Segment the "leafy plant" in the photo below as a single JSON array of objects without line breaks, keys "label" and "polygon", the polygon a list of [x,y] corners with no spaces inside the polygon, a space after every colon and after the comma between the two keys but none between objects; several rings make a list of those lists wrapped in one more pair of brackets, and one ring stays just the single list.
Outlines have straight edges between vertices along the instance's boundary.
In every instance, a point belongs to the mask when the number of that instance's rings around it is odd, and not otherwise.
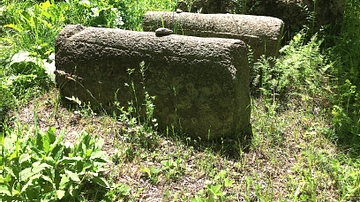
[{"label": "leafy plant", "polygon": [[333,75],[336,77],[332,79],[334,90],[331,96],[331,102],[333,105],[331,112],[332,119],[334,127],[334,131],[330,136],[331,138],[336,140],[339,145],[347,147],[350,146],[352,153],[359,153],[360,149],[357,143],[360,139],[360,106],[359,102],[360,96],[360,65],[360,40],[359,29],[360,23],[358,19],[360,15],[358,2],[354,0],[350,0],[345,2],[345,10],[341,34],[338,36],[330,38],[335,45],[329,50],[331,50],[330,54],[336,65],[332,70]]},{"label": "leafy plant", "polygon": [[[158,145],[158,136],[154,134],[157,132],[154,130],[157,126],[157,120],[153,116],[154,109],[155,107],[153,103],[155,99],[155,96],[151,96],[147,91],[145,85],[143,85],[145,78],[145,74],[146,68],[144,62],[139,63],[139,69],[128,69],[129,79],[129,84],[125,85],[129,87],[133,94],[133,99],[127,103],[127,107],[122,106],[116,101],[114,104],[120,112],[118,119],[123,123],[125,123],[128,127],[126,138],[129,142],[141,145],[141,146],[146,148],[153,149]],[[141,88],[136,88],[135,84],[132,80],[132,74],[136,71],[141,75],[143,80],[141,83]],[[132,154],[133,148],[127,148],[127,155],[131,160],[134,156]],[[140,92],[137,92],[136,89],[140,89]],[[115,95],[115,100],[117,99]]]},{"label": "leafy plant", "polygon": [[320,46],[323,40],[319,40],[315,34],[308,43],[304,45],[305,41],[304,34],[300,33],[299,32],[289,44],[285,46],[279,51],[284,55],[276,60],[273,68],[271,64],[272,57],[267,59],[263,58],[260,62],[256,64],[256,67],[261,69],[263,73],[261,91],[264,96],[271,98],[274,102],[279,96],[283,96],[288,93],[294,96],[307,97],[312,100],[316,98],[324,98],[319,96],[330,90],[328,81],[329,79],[328,70],[332,64],[327,62],[326,57],[321,53]]},{"label": "leafy plant", "polygon": [[[88,133],[83,133],[74,145],[69,142],[63,143],[64,131],[56,137],[54,128],[50,128],[46,133],[41,131],[37,132],[33,136],[30,134],[24,135],[11,132],[5,137],[4,133],[0,136],[1,150],[1,154],[0,165],[1,169],[0,182],[0,194],[3,199],[9,201],[20,201],[45,200],[51,201],[64,200],[79,200],[94,191],[98,194],[102,194],[106,190],[111,188],[111,186],[101,173],[105,170],[103,166],[108,162],[104,151],[101,151],[103,140],[91,137]],[[97,190],[88,190],[86,187],[90,185],[101,188]]]},{"label": "leafy plant", "polygon": [[128,185],[124,184],[117,184],[115,188],[106,193],[106,198],[110,200],[108,201],[128,201],[130,197],[131,192],[131,188]]},{"label": "leafy plant", "polygon": [[55,68],[54,63],[48,63],[47,60],[42,60],[38,58],[31,56],[29,52],[25,51],[19,51],[18,53],[14,54],[9,63],[4,65],[2,72],[3,75],[0,79],[1,84],[0,88],[4,95],[4,97],[0,98],[0,105],[4,108],[9,108],[22,103],[40,92],[40,88],[46,89],[52,85],[54,80],[54,76],[52,72]]},{"label": "leafy plant", "polygon": [[54,78],[50,73],[55,69],[54,60],[54,39],[62,27],[57,26],[63,16],[58,8],[48,2],[37,4],[32,4],[28,1],[5,1],[2,7],[3,21],[2,32],[3,36],[0,40],[0,47],[3,54],[1,57],[2,61],[2,65],[1,89],[4,93],[4,99],[0,98],[0,105],[3,110],[11,109],[24,103],[29,99],[32,98],[45,90],[53,84]]},{"label": "leafy plant", "polygon": [[91,0],[68,0],[67,3],[60,4],[63,8],[68,18],[65,19],[65,23],[70,24],[75,24],[80,23],[84,25],[105,27],[110,28],[121,28],[124,24],[120,10],[118,8],[118,1]]},{"label": "leafy plant", "polygon": [[118,7],[123,17],[124,23],[124,28],[139,31],[143,30],[142,29],[142,19],[144,15],[147,11],[168,11],[175,10],[176,4],[178,2],[171,0],[166,0],[162,1],[154,0],[144,0],[140,1],[124,0],[120,0],[122,1],[117,1]]},{"label": "leafy plant", "polygon": [[175,180],[179,178],[183,173],[185,169],[184,164],[179,157],[176,161],[171,160],[173,159],[166,160],[161,162],[163,165],[161,169],[163,172],[166,178],[169,179]]},{"label": "leafy plant", "polygon": [[4,40],[10,45],[14,46],[16,50],[28,50],[33,56],[45,59],[54,51],[54,42],[53,40],[61,29],[61,27],[57,25],[62,23],[65,17],[60,8],[48,1],[43,3],[31,5],[29,2],[21,3],[10,2],[6,4],[4,11],[4,15],[12,17],[6,17],[4,26],[6,37],[1,39]]},{"label": "leafy plant", "polygon": [[189,201],[194,202],[198,202],[207,201],[211,202],[218,201],[226,201],[227,199],[226,193],[225,189],[232,187],[235,182],[235,181],[226,176],[229,174],[225,170],[221,170],[223,171],[218,172],[213,179],[214,182],[210,182],[205,186],[205,190],[201,193],[196,195],[196,196]]},{"label": "leafy plant", "polygon": [[150,180],[151,183],[156,184],[158,183],[159,179],[159,175],[161,174],[161,170],[155,167],[145,167],[141,169],[141,171],[144,175],[145,178]]}]

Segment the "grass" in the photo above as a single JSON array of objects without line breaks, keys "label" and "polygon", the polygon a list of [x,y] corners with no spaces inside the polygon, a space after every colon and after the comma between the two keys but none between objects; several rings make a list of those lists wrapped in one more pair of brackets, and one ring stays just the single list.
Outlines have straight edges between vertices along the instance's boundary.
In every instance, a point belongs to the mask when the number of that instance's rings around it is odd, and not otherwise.
[{"label": "grass", "polygon": [[[59,96],[57,90],[52,91],[37,98],[19,111],[13,111],[10,117],[14,117],[8,124],[12,131],[35,131],[33,113],[37,113],[37,129],[45,131],[50,127],[54,127],[58,133],[62,129],[67,132],[64,140],[72,142],[80,134],[86,131],[105,140],[104,150],[112,161],[107,170],[107,177],[123,188],[112,189],[113,194],[125,187],[128,191],[113,200],[169,200],[174,201],[191,199],[200,201],[213,200],[233,201],[238,199],[271,201],[286,200],[314,201],[315,199],[323,201],[341,200],[339,201],[354,200],[359,192],[359,160],[346,155],[322,133],[329,127],[325,117],[304,113],[304,109],[288,109],[276,114],[276,116],[269,116],[268,110],[260,100],[253,103],[253,116],[252,120],[254,136],[250,150],[246,153],[240,149],[234,154],[229,154],[226,149],[228,145],[224,142],[202,142],[177,135],[158,134],[153,130],[147,137],[139,134],[144,132],[141,126],[130,127],[118,121],[117,117],[96,115],[87,108],[70,109],[62,107],[60,102],[55,98]],[[144,141],[149,144],[144,145]]]},{"label": "grass", "polygon": [[[1,82],[0,112],[2,116],[0,171],[0,194],[3,200],[47,200],[90,201],[94,199],[108,201],[280,201],[358,201],[360,194],[360,143],[359,66],[358,48],[360,37],[354,28],[359,22],[360,10],[354,0],[348,0],[342,34],[336,36],[306,35],[306,30],[295,35],[292,41],[281,50],[281,57],[277,59],[265,59],[255,64],[254,69],[263,72],[259,96],[252,97],[252,122],[254,136],[249,148],[243,148],[236,143],[223,140],[208,142],[190,138],[183,134],[160,133],[145,123],[141,124],[125,110],[119,115],[96,113],[86,102],[72,108],[62,103],[57,89],[44,68],[52,65],[51,56],[54,51],[55,36],[66,23],[82,23],[86,25],[109,27],[120,27],[141,31],[141,15],[148,10],[172,10],[176,2],[143,0],[135,3],[131,1],[67,1],[38,3],[31,1],[6,1],[0,3],[2,15],[0,68]],[[104,141],[103,147],[88,139],[99,138],[98,142]],[[100,155],[92,158],[86,155],[95,151]],[[52,153],[49,145],[62,149]],[[17,53],[24,56],[17,60],[12,56]],[[146,104],[151,108],[151,101]]]}]

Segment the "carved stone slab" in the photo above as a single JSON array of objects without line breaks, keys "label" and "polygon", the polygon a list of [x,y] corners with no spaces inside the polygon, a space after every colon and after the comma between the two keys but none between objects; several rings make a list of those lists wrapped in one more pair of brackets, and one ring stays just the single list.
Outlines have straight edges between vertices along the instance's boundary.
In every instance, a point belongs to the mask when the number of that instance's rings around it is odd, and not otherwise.
[{"label": "carved stone slab", "polygon": [[184,12],[149,12],[144,15],[143,26],[144,31],[154,31],[159,27],[164,26],[169,29],[173,29],[176,34],[203,37],[213,37],[239,39],[250,45],[253,50],[255,60],[259,58],[263,53],[267,56],[277,56],[279,49],[284,25],[283,21],[277,18],[271,17],[247,15],[233,14],[204,14]]},{"label": "carved stone slab", "polygon": [[146,111],[144,105],[144,95],[146,91],[151,96],[155,96],[154,105],[155,105],[154,116],[158,121],[159,129],[164,130],[168,127],[173,127],[194,137],[200,137],[204,139],[240,135],[244,130],[248,130],[250,119],[249,73],[246,44],[239,40],[215,38],[204,38],[171,34],[163,36],[156,36],[154,32],[138,32],[116,29],[94,28],[86,28],[80,25],[67,25],[56,38],[56,81],[62,97],[76,97],[85,103],[89,102],[100,109],[115,110],[114,101],[126,108],[131,101],[137,108],[139,113],[146,119]]}]

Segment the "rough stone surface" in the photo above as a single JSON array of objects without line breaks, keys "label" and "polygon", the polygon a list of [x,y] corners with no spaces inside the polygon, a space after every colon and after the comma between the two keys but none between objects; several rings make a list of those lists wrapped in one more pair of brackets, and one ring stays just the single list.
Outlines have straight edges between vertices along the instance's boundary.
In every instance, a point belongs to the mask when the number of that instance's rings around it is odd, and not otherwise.
[{"label": "rough stone surface", "polygon": [[[231,39],[191,37],[192,36],[171,35],[158,37],[152,32],[136,32],[117,29],[93,28],[88,28],[78,25],[67,25],[56,38],[56,81],[63,97],[77,97],[84,102],[90,102],[107,110],[113,110],[115,99],[125,108],[130,100],[135,106],[142,107],[139,111],[145,112],[143,104],[145,90],[151,96],[155,96],[154,105],[155,105],[154,116],[158,121],[159,129],[164,129],[168,126],[174,126],[176,130],[180,130],[192,136],[207,139],[239,135],[248,130],[250,119],[249,72],[247,57],[247,49],[245,43],[239,40]],[[136,94],[136,100],[134,95],[131,83],[133,83]]]},{"label": "rough stone surface", "polygon": [[214,37],[239,39],[250,45],[253,51],[253,55],[255,60],[259,58],[263,53],[267,56],[277,56],[280,45],[281,35],[282,37],[283,24],[282,20],[271,17],[244,15],[222,14],[203,14],[183,12],[182,13],[170,12],[149,12],[144,15],[143,27],[145,31],[153,31],[162,26],[162,25],[168,28],[173,29],[175,33],[192,36],[207,37]]},{"label": "rough stone surface", "polygon": [[[273,16],[282,19],[285,23],[285,31],[287,39],[291,39],[292,34],[300,30],[305,25],[311,28],[313,32],[319,31],[322,25],[332,25],[333,27],[331,30],[336,33],[340,31],[344,12],[345,0],[266,0],[193,0],[189,3],[191,1],[184,0],[182,4],[191,5],[191,12],[210,13],[238,13],[254,15]],[[309,17],[313,11],[315,14],[315,19],[314,23]]]},{"label": "rough stone surface", "polygon": [[265,15],[277,17],[281,19],[285,22],[286,26],[286,34],[287,38],[291,37],[293,34],[303,28],[304,25],[308,26],[313,33],[319,31],[322,26],[327,25],[332,25],[331,31],[335,33],[339,32],[341,27],[343,17],[345,1],[343,0],[315,0],[317,1],[309,0],[262,0],[258,2],[252,0],[248,2],[249,14],[260,15]]}]

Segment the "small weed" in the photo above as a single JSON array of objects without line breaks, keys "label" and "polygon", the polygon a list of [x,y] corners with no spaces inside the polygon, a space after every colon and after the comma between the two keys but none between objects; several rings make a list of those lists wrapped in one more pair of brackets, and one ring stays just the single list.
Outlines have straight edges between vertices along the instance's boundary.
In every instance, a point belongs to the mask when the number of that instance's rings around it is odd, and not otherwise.
[{"label": "small weed", "polygon": [[[128,69],[130,85],[128,83],[127,85],[133,93],[133,100],[129,101],[127,108],[121,105],[117,102],[114,103],[117,107],[120,112],[119,119],[120,122],[127,124],[127,133],[125,138],[128,142],[136,145],[140,145],[145,148],[152,149],[156,148],[158,144],[158,136],[155,130],[157,126],[156,120],[153,116],[153,112],[155,107],[153,103],[155,97],[150,95],[146,90],[146,86],[142,86],[141,92],[144,92],[143,99],[138,98],[139,94],[136,90],[134,82],[131,79],[132,74],[137,70],[135,69]],[[144,82],[146,68],[144,62],[141,62],[138,70],[142,77]],[[127,156],[133,159],[133,152],[131,147],[126,150]]]},{"label": "small weed", "polygon": [[171,160],[173,159],[162,161],[161,164],[162,162],[162,167],[161,169],[167,179],[172,180],[176,180],[180,177],[181,177],[184,171],[185,169],[186,171],[186,163],[185,165],[179,157],[176,161]]},{"label": "small weed", "polygon": [[149,167],[145,167],[140,170],[143,173],[145,178],[149,180],[153,184],[157,184],[159,181],[159,177],[161,173],[161,170],[155,167],[151,167],[153,166]]},{"label": "small weed", "polygon": [[115,188],[106,193],[106,198],[110,201],[126,201],[130,200],[131,196],[131,187],[125,184],[117,184]]},{"label": "small weed", "polygon": [[205,186],[205,190],[202,191],[189,201],[195,201],[193,202],[202,201],[226,201],[227,199],[227,194],[226,190],[227,188],[231,188],[235,182],[235,180],[230,179],[227,175],[227,171],[223,170],[221,171],[215,175],[214,180],[213,182],[209,181],[207,185]]}]

